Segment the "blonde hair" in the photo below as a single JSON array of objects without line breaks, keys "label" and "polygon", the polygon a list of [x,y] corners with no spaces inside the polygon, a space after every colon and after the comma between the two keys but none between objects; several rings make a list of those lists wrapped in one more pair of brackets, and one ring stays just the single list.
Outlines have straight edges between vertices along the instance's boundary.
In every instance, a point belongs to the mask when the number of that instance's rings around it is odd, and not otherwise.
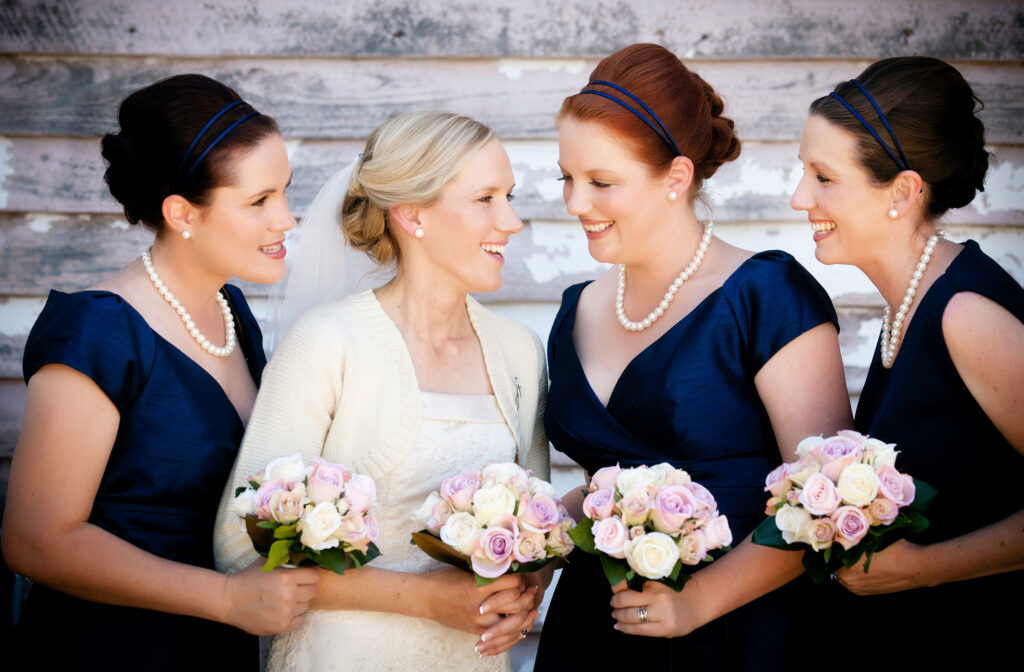
[{"label": "blonde hair", "polygon": [[494,131],[482,123],[462,115],[440,112],[414,112],[401,115],[384,123],[371,133],[361,158],[353,169],[342,208],[341,227],[351,247],[373,256],[381,265],[398,258],[399,249],[395,238],[389,227],[389,208],[403,204],[430,205],[439,198],[442,188],[457,174],[466,158],[496,137]]}]

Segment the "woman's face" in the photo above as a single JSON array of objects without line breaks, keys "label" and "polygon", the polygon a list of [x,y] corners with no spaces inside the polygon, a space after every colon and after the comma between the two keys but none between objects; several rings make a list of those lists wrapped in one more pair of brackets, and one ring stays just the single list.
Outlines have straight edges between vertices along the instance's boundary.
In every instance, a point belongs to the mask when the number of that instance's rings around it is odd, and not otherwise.
[{"label": "woman's face", "polygon": [[884,242],[888,229],[895,225],[886,215],[892,204],[889,188],[874,186],[867,171],[861,166],[857,152],[855,136],[821,117],[812,114],[806,121],[801,140],[799,155],[804,167],[804,173],[791,199],[791,206],[796,210],[806,211],[812,225],[817,259],[826,264],[842,263],[863,266],[866,261],[877,256],[879,244]]},{"label": "woman's face", "polygon": [[588,239],[589,252],[595,260],[610,263],[625,263],[642,258],[649,247],[658,243],[657,228],[671,221],[666,212],[668,188],[667,177],[653,176],[648,166],[636,160],[628,146],[604,125],[563,116],[558,126],[559,164],[562,175],[564,200],[569,214],[578,217]]},{"label": "woman's face", "polygon": [[193,227],[190,245],[203,267],[212,274],[266,284],[278,282],[285,274],[284,233],[295,226],[295,220],[289,209],[285,190],[291,179],[291,171],[284,142],[278,134],[270,134],[250,151],[238,155],[227,169],[228,184],[211,189],[209,204],[199,209],[199,220]]},{"label": "woman's face", "polygon": [[414,246],[420,246],[432,263],[451,279],[451,284],[457,291],[476,292],[494,292],[504,284],[501,273],[504,260],[505,249],[511,235],[520,231],[524,225],[510,205],[515,181],[509,158],[498,139],[493,139],[465,160],[456,176],[445,185],[438,200],[429,206],[419,209],[419,218],[425,234],[424,238],[411,241]]}]

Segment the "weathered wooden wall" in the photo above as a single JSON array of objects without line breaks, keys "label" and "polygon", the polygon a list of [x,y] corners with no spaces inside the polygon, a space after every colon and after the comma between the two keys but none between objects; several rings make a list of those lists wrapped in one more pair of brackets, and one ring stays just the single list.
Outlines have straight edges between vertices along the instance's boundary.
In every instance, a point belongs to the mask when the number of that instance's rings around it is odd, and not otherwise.
[{"label": "weathered wooden wall", "polygon": [[[564,211],[556,178],[553,115],[564,96],[580,88],[597,59],[640,40],[662,43],[682,57],[720,91],[745,143],[741,159],[723,168],[709,186],[719,235],[748,249],[783,248],[795,254],[828,288],[841,314],[843,348],[852,395],[857,395],[878,329],[881,299],[856,269],[823,266],[815,262],[807,219],[789,209],[788,198],[798,179],[797,143],[808,103],[880,56],[921,54],[945,57],[961,69],[986,104],[983,114],[995,160],[984,195],[946,222],[953,238],[974,237],[1019,280],[1024,280],[1024,11],[1019,1],[769,0],[648,2],[644,0],[570,0],[555,5],[537,0],[324,2],[309,0],[210,3],[203,0],[1,0],[0,5],[0,470],[13,448],[25,399],[19,366],[24,339],[50,288],[81,289],[122,267],[142,251],[147,233],[127,227],[104,187],[97,138],[114,127],[117,103],[131,91],[166,75],[199,71],[227,82],[280,122],[296,172],[291,200],[298,215],[328,175],[355,156],[368,132],[391,115],[412,109],[437,108],[467,112],[494,125],[506,142],[519,182],[517,208],[528,226],[510,245],[505,289],[484,299],[545,335],[563,288],[598,272],[577,224]],[[265,288],[246,287],[259,312]]]}]

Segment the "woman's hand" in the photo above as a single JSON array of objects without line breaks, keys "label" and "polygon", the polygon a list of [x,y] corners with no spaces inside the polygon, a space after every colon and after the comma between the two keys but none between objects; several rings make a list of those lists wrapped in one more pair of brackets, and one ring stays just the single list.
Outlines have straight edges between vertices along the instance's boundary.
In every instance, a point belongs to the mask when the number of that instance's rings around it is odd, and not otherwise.
[{"label": "woman's hand", "polygon": [[513,613],[522,608],[523,583],[517,575],[505,575],[485,586],[477,586],[473,574],[453,567],[443,567],[422,576],[429,582],[428,603],[425,607],[427,617],[448,627],[481,635],[501,620],[501,614],[506,612]]},{"label": "woman's hand", "polygon": [[501,594],[491,595],[482,607],[489,610],[493,609],[506,616],[485,632],[477,646],[477,651],[482,655],[495,655],[509,649],[525,637],[532,628],[534,620],[539,616],[539,605],[543,602],[545,588],[550,584],[554,570],[553,562],[535,572],[518,574],[524,587],[519,597],[501,607],[496,607],[497,599],[507,599],[508,595],[501,598]]},{"label": "woman's hand", "polygon": [[252,564],[240,573],[225,577],[225,602],[227,613],[222,620],[255,635],[270,635],[297,629],[303,622],[303,617],[316,593],[319,580],[319,571],[314,568],[277,568],[271,572],[263,572],[262,560]]},{"label": "woman's hand", "polygon": [[935,585],[929,578],[929,568],[927,546],[913,544],[905,540],[901,540],[882,551],[873,554],[868,573],[864,572],[863,565],[866,558],[862,557],[853,567],[841,569],[835,573],[835,577],[845,588],[858,595],[867,595],[888,593]]},{"label": "woman's hand", "polygon": [[[617,621],[614,628],[626,634],[654,637],[679,637],[690,633],[706,621],[700,614],[699,590],[696,578],[692,578],[683,590],[678,592],[657,581],[646,581],[641,592],[629,590],[624,581],[612,587],[614,594],[611,601],[612,615]],[[641,619],[642,609],[646,609],[646,622]]]}]

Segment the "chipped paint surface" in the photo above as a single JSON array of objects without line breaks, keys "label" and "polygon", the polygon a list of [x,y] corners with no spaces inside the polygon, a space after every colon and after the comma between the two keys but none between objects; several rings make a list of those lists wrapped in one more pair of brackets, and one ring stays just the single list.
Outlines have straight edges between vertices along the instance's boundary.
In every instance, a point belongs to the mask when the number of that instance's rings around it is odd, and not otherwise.
[{"label": "chipped paint surface", "polygon": [[543,71],[557,73],[580,74],[586,67],[586,62],[581,60],[514,59],[500,59],[498,63],[498,72],[512,80],[520,80],[524,72]]},{"label": "chipped paint surface", "polygon": [[53,223],[64,221],[70,218],[63,215],[57,215],[45,213],[27,213],[28,223],[28,229],[36,233],[43,234],[48,233],[53,227]]},{"label": "chipped paint surface", "polygon": [[522,261],[536,284],[544,284],[562,275],[580,273],[592,273],[596,275],[608,266],[595,261],[589,254],[584,233],[578,225],[572,224],[535,221],[531,223],[529,230],[531,243],[542,251],[535,251]]},{"label": "chipped paint surface", "polygon": [[729,200],[752,194],[771,196],[788,196],[793,193],[798,181],[799,164],[793,163],[785,165],[775,164],[765,164],[749,157],[741,156],[738,160],[722,168],[722,173],[708,180],[707,191],[716,205]]},{"label": "chipped paint surface", "polygon": [[8,200],[8,192],[6,186],[6,181],[8,177],[14,174],[15,170],[12,159],[12,143],[8,138],[0,136],[0,208],[6,208]]},{"label": "chipped paint surface", "polygon": [[1019,211],[1024,210],[1024,166],[1015,165],[1008,161],[999,161],[990,167],[986,175],[985,184],[985,191],[979,194],[973,202],[974,207],[979,213],[984,214],[993,211]]},{"label": "chipped paint surface", "polygon": [[45,305],[45,297],[26,298],[22,297],[11,297],[0,303],[0,335],[7,336],[27,336],[32,326]]}]

